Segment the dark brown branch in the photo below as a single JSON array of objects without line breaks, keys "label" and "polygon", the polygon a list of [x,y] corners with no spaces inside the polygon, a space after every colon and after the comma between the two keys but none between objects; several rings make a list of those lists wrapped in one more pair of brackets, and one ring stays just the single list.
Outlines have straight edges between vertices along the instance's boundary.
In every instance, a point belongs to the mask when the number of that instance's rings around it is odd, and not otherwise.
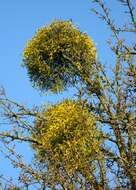
[{"label": "dark brown branch", "polygon": [[14,140],[25,142],[33,143],[38,145],[42,145],[42,144],[35,140],[31,138],[18,136],[19,135],[15,136],[17,135],[12,135],[6,132],[4,133],[0,133],[0,137],[2,138],[6,137],[4,138],[10,138],[12,142],[13,141],[16,141]]},{"label": "dark brown branch", "polygon": [[126,0],[128,6],[129,12],[130,13],[132,22],[136,30],[136,24],[134,15],[133,10],[133,8],[131,4],[130,0]]}]

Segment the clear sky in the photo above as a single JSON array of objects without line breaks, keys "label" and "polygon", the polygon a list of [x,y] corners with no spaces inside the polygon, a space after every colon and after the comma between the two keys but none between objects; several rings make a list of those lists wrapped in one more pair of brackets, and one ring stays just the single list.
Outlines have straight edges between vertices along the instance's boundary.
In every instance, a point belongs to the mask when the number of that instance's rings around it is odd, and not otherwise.
[{"label": "clear sky", "polygon": [[[110,60],[111,56],[110,52],[107,48],[106,41],[109,35],[109,32],[104,24],[103,25],[99,19],[91,12],[92,5],[90,0],[0,0],[0,85],[4,86],[8,97],[17,101],[23,103],[27,105],[31,105],[35,104],[39,105],[47,101],[51,101],[54,102],[60,99],[60,95],[55,96],[51,94],[47,95],[41,95],[37,90],[32,88],[28,78],[27,73],[25,69],[21,67],[22,61],[22,53],[26,43],[35,33],[38,28],[53,21],[53,20],[57,18],[62,19],[72,19],[75,24],[80,28],[80,30],[88,33],[94,41],[97,47],[98,51],[98,57],[105,62]],[[6,174],[16,175],[7,164],[3,165],[0,159],[0,172],[3,171],[8,173]],[[116,5],[115,0],[109,0],[108,2],[112,9],[113,7],[114,16],[119,18],[119,10],[116,10]],[[63,97],[70,96],[72,92],[66,92]],[[26,149],[22,150],[26,152]]]}]

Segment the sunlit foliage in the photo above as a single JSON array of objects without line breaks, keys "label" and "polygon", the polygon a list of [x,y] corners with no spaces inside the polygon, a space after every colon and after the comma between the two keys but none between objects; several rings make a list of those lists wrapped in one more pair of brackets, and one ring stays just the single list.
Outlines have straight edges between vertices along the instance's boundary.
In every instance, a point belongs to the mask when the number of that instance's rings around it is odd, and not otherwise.
[{"label": "sunlit foliage", "polygon": [[[37,155],[42,162],[44,162],[48,160],[52,163],[55,170],[64,167],[67,173],[71,176],[77,171],[79,171],[84,175],[91,172],[91,170],[96,170],[93,164],[89,164],[100,156],[99,151],[100,153],[100,147],[103,140],[100,137],[100,132],[96,127],[96,122],[94,116],[89,113],[87,109],[83,109],[81,105],[74,101],[70,100],[66,100],[56,105],[54,105],[47,109],[40,118],[43,119],[37,119],[35,127],[37,132],[34,135],[34,137],[42,146],[35,145],[34,148],[36,151]],[[88,177],[92,175],[89,173]]]},{"label": "sunlit foliage", "polygon": [[60,91],[76,83],[84,77],[82,73],[90,74],[93,69],[93,66],[96,61],[96,49],[92,40],[88,37],[86,33],[80,32],[80,30],[73,25],[71,21],[66,21],[56,20],[49,25],[39,29],[35,36],[29,41],[24,51],[24,64],[28,71],[29,76],[34,86],[35,86],[42,90],[50,90],[54,92]]}]

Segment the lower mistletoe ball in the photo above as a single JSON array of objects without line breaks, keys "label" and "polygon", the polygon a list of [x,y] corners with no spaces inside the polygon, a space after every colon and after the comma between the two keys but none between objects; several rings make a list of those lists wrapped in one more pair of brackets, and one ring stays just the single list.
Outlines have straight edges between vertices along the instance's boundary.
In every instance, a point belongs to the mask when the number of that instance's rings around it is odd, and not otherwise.
[{"label": "lower mistletoe ball", "polygon": [[41,91],[45,91],[49,90],[53,92],[58,92],[64,90],[69,87],[74,85],[80,81],[82,81],[82,78],[86,76],[83,75],[90,75],[91,73],[92,66],[96,61],[96,49],[92,40],[85,33],[81,32],[73,25],[71,21],[66,21],[56,20],[49,25],[39,29],[35,36],[29,41],[24,51],[24,66],[27,68],[30,79],[35,87],[39,88]]},{"label": "lower mistletoe ball", "polygon": [[36,151],[37,159],[44,163],[49,163],[50,167],[55,171],[52,173],[59,173],[61,167],[70,175],[72,175],[76,172],[79,172],[86,176],[88,172],[90,177],[90,171],[95,169],[92,163],[100,154],[100,149],[102,142],[100,135],[100,131],[96,127],[96,122],[94,116],[88,112],[86,108],[83,109],[79,103],[72,100],[66,100],[58,104],[52,106],[48,108],[37,118],[35,126],[35,133],[31,136],[39,142],[40,146],[36,145],[33,145],[34,150]]}]

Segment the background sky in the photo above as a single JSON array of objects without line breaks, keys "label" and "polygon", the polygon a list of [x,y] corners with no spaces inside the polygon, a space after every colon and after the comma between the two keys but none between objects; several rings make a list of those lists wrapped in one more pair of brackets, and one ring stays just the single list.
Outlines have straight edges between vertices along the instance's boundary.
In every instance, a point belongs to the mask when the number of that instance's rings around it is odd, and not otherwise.
[{"label": "background sky", "polygon": [[[89,36],[93,39],[96,45],[98,51],[98,55],[99,59],[108,64],[112,65],[114,60],[111,53],[109,49],[107,49],[106,41],[110,35],[109,31],[105,25],[91,12],[92,5],[90,0],[19,0],[0,0],[0,86],[2,85],[5,89],[8,97],[19,102],[29,106],[35,104],[40,105],[48,101],[55,102],[59,100],[63,97],[72,96],[70,95],[74,93],[72,91],[61,94],[55,96],[50,93],[49,95],[41,94],[35,89],[33,89],[30,82],[25,69],[21,67],[22,61],[22,53],[27,41],[34,35],[38,28],[50,23],[55,19],[63,19],[65,20],[72,19],[75,24],[79,27],[82,32],[87,32]],[[16,175],[15,169],[12,169],[2,157],[0,163],[0,173],[4,173],[13,177]],[[108,4],[112,8],[112,12],[115,18],[122,19],[120,18],[119,7],[117,10],[117,5],[115,0],[107,0]],[[31,150],[27,147],[21,150],[27,154]]]}]

